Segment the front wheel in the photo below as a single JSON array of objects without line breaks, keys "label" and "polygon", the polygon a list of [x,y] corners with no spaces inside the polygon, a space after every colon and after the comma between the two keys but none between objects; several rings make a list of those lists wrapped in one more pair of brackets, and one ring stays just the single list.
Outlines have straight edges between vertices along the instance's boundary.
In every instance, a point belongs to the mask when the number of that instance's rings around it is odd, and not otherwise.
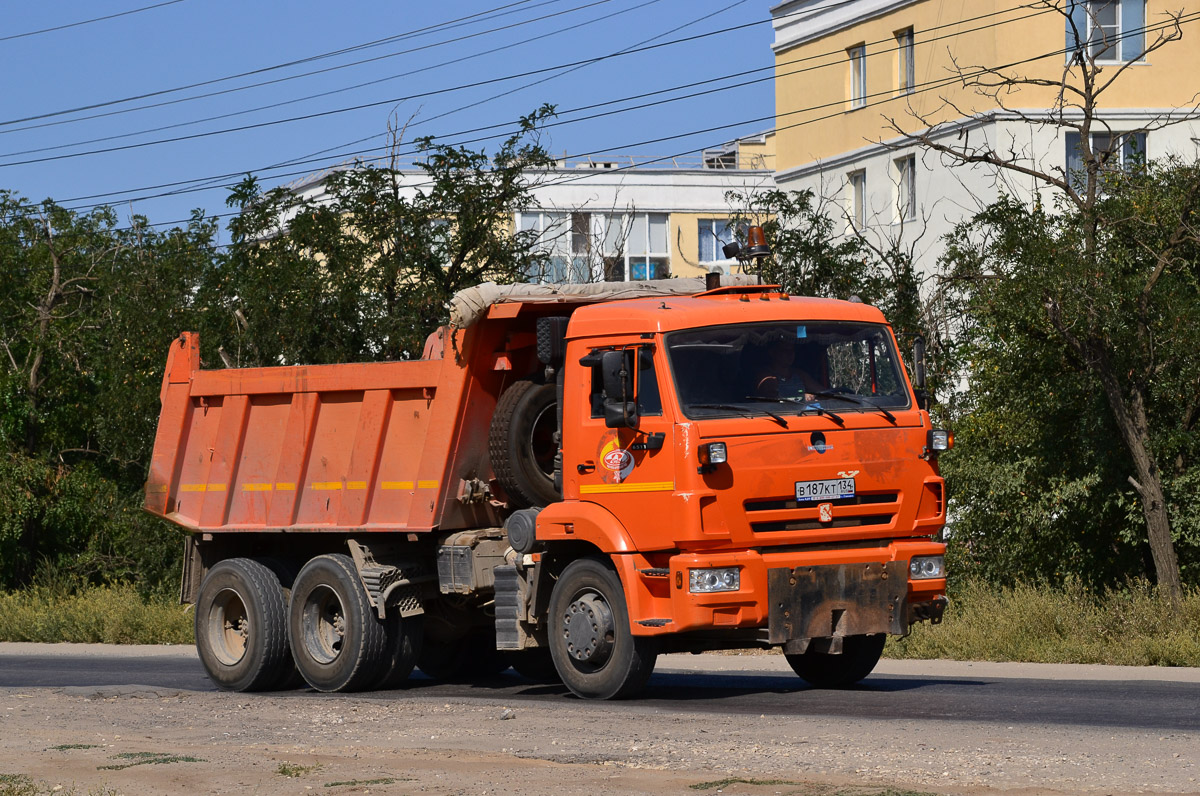
[{"label": "front wheel", "polygon": [[278,577],[262,563],[246,558],[234,558],[219,562],[207,573],[197,597],[195,609],[195,637],[198,654],[207,673],[219,688],[238,692],[270,690],[281,686],[291,669],[287,632],[287,616],[283,588]]},{"label": "front wheel", "polygon": [[384,670],[392,664],[386,629],[373,610],[350,557],[343,554],[317,556],[304,565],[292,587],[289,623],[292,650],[297,668],[309,685],[320,691],[356,691],[375,686],[389,673]]},{"label": "front wheel", "polygon": [[623,588],[617,573],[599,559],[584,558],[567,565],[552,590],[549,611],[549,645],[554,664],[565,685],[580,698],[609,699],[629,697],[640,691],[653,671],[657,655],[654,639],[632,636]]},{"label": "front wheel", "polygon": [[843,651],[839,655],[810,650],[800,654],[784,654],[796,674],[816,688],[842,688],[854,685],[869,675],[880,659],[886,640],[886,634],[864,636],[848,636],[843,639]]}]

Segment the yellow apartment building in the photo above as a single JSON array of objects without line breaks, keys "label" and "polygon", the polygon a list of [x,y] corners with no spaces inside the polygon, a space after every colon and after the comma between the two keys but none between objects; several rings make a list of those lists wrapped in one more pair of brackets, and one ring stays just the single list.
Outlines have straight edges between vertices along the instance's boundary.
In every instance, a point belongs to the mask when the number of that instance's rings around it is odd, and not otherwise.
[{"label": "yellow apartment building", "polygon": [[[1200,11],[1195,0],[789,0],[772,7],[776,85],[776,183],[782,190],[812,189],[830,212],[880,242],[896,241],[913,248],[922,271],[931,272],[941,248],[941,236],[1004,193],[1028,198],[1045,189],[1033,179],[982,165],[965,165],[912,144],[904,135],[929,132],[934,139],[956,145],[986,146],[1035,168],[1068,175],[1078,162],[1079,135],[1047,121],[1081,118],[1061,83],[1076,84],[1080,73],[1072,58],[1093,58],[1104,80],[1124,70],[1099,98],[1092,148],[1110,151],[1109,162],[1119,165],[1137,157],[1156,159],[1174,154],[1192,160],[1200,154],[1196,107],[1200,99]],[[974,87],[986,69],[1045,80],[1045,85],[1013,87],[997,95]],[[1182,38],[1142,57],[1147,46],[1176,28],[1166,13],[1183,11]]]}]

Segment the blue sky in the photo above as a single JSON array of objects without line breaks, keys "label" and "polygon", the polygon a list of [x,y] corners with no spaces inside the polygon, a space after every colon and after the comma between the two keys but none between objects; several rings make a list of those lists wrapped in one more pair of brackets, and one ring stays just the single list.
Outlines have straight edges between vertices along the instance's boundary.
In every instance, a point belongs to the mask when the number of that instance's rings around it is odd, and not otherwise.
[{"label": "blue sky", "polygon": [[[701,81],[702,85],[562,116],[560,120],[652,102],[651,106],[548,129],[546,144],[556,156],[594,153],[656,157],[691,152],[770,127],[774,108],[769,3],[758,0],[475,0],[438,3],[371,1],[270,3],[252,0],[58,0],[51,3],[9,4],[0,31],[0,49],[8,76],[0,109],[0,187],[35,201],[49,197],[74,208],[107,200],[125,220],[136,211],[156,224],[186,219],[194,207],[215,215],[227,212],[224,187],[153,198],[140,197],[208,184],[227,184],[231,173],[257,172],[268,186],[286,182],[383,145],[390,118],[409,125],[406,138],[429,134],[450,143],[509,132],[513,121],[545,102],[564,111]],[[247,126],[256,128],[73,157],[62,156]],[[35,35],[23,34],[159,4],[156,8]],[[271,67],[391,38],[388,42],[283,68]],[[726,87],[731,89],[669,103],[673,96]],[[628,53],[571,69],[554,68],[620,52]],[[681,43],[669,42],[736,26],[746,27]],[[726,129],[679,137],[683,133],[728,125]],[[497,138],[468,144],[492,150]],[[178,91],[174,88],[209,81],[209,85]],[[495,80],[532,71],[523,79]],[[497,124],[495,131],[464,132]],[[275,121],[321,113],[300,121]]]}]

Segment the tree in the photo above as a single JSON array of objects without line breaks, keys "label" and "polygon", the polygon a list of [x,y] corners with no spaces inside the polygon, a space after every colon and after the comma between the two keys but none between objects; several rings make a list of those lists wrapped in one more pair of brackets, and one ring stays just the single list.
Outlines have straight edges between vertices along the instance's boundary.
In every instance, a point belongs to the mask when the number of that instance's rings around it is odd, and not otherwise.
[{"label": "tree", "polygon": [[[1128,482],[1135,489],[1157,580],[1174,601],[1181,595],[1181,575],[1172,532],[1172,505],[1166,491],[1162,444],[1185,429],[1191,400],[1176,392],[1182,413],[1159,414],[1155,408],[1170,402],[1175,380],[1168,387],[1165,373],[1188,372],[1188,350],[1177,325],[1191,312],[1186,260],[1194,238],[1195,173],[1182,166],[1148,172],[1169,181],[1160,194],[1148,179],[1123,175],[1120,166],[1129,141],[1113,133],[1100,114],[1102,98],[1138,60],[1181,38],[1180,14],[1169,14],[1151,29],[1129,31],[1114,41],[1098,17],[1101,5],[1070,0],[1041,0],[1036,5],[1061,16],[1073,47],[1055,74],[1029,74],[1019,71],[1029,65],[953,66],[960,85],[1021,121],[1076,133],[1079,141],[1079,167],[1049,166],[1000,142],[943,134],[957,123],[939,121],[948,115],[966,119],[974,115],[948,100],[932,114],[914,114],[921,131],[907,134],[894,119],[891,126],[910,144],[914,142],[956,164],[985,164],[998,172],[1028,177],[1058,196],[1053,213],[1004,200],[967,229],[977,236],[960,231],[949,255],[950,269],[978,316],[983,335],[971,341],[978,346],[999,328],[1019,328],[1025,339],[1044,335],[1047,348],[1037,349],[1072,365],[1105,401],[1112,429],[1122,445]],[[1048,93],[1055,97],[1050,108],[1028,111],[1029,97]],[[1109,65],[1116,46],[1140,49],[1140,55]],[[1180,121],[1175,115],[1164,115],[1142,129],[1158,129]],[[1005,363],[1027,368],[1024,352],[1012,351]],[[1018,228],[1025,239],[1015,238],[1008,227]],[[1039,60],[1043,69],[1053,58]]]},{"label": "tree", "polygon": [[786,291],[799,295],[847,299],[853,296],[880,308],[891,323],[902,346],[907,348],[929,325],[920,294],[920,281],[913,266],[912,254],[893,241],[882,247],[858,233],[843,234],[838,220],[817,202],[812,190],[796,191],[769,190],[760,192],[730,193],[728,199],[735,210],[730,223],[745,244],[745,229],[752,224],[761,226],[773,254],[759,261],[758,274],[765,284],[778,284]]},{"label": "tree", "polygon": [[220,309],[221,322],[206,345],[228,347],[227,355],[239,363],[265,364],[418,358],[427,335],[445,320],[447,304],[456,291],[486,280],[509,282],[521,280],[538,261],[536,233],[513,231],[514,213],[533,206],[531,177],[553,163],[538,139],[539,124],[554,113],[548,105],[522,120],[520,131],[503,142],[494,156],[421,138],[417,142],[422,177],[415,185],[400,172],[394,159],[388,166],[367,165],[335,172],[325,179],[323,198],[301,198],[282,188],[262,194],[253,178],[246,179],[228,199],[240,214],[229,224],[233,239],[230,252],[203,291],[206,304]]},{"label": "tree", "polygon": [[0,586],[25,584],[39,567],[84,580],[132,580],[150,589],[175,573],[168,569],[179,553],[174,539],[137,509],[158,413],[158,388],[165,351],[179,330],[195,324],[191,298],[210,261],[215,224],[197,215],[187,228],[155,233],[137,216],[129,228],[118,228],[115,213],[105,207],[80,215],[48,201],[33,207],[12,193],[0,192]]}]

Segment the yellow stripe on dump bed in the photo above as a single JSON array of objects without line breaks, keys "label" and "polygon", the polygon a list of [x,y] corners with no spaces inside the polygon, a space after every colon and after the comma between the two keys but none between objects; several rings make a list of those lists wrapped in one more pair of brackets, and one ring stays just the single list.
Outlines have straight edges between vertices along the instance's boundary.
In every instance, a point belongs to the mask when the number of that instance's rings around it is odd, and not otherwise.
[{"label": "yellow stripe on dump bed", "polygon": [[410,481],[383,481],[381,484],[382,489],[387,490],[410,490],[414,488],[414,482]]},{"label": "yellow stripe on dump bed", "polygon": [[339,481],[335,482],[313,482],[310,487],[315,490],[338,490],[342,489],[342,483]]},{"label": "yellow stripe on dump bed", "polygon": [[272,483],[244,483],[242,489],[246,492],[263,492],[272,490]]}]

